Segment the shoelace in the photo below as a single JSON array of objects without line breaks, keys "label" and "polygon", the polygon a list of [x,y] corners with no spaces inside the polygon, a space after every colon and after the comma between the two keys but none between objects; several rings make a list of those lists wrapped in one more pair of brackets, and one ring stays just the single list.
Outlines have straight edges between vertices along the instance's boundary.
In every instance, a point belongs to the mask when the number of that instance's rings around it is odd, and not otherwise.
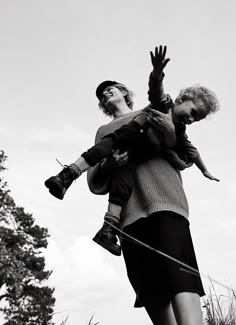
[{"label": "shoelace", "polygon": [[[59,166],[63,167],[63,173],[61,176],[65,177],[66,178],[71,176],[71,174],[72,172],[75,176],[76,174],[76,173],[73,168],[69,168],[71,167],[67,165],[63,165],[56,157],[56,161],[61,165]],[[76,178],[82,175],[82,173],[81,169],[77,166],[77,170],[79,175],[77,175],[77,177],[73,180],[76,181]],[[64,174],[65,173],[65,176]]]},{"label": "shoelace", "polygon": [[66,165],[63,165],[56,157],[56,160],[61,166],[62,167],[64,168],[69,166]]},{"label": "shoelace", "polygon": [[70,177],[72,172],[68,165],[63,165],[56,157],[56,160],[60,165],[63,169],[64,170],[60,173],[60,177],[66,180],[67,179]]}]

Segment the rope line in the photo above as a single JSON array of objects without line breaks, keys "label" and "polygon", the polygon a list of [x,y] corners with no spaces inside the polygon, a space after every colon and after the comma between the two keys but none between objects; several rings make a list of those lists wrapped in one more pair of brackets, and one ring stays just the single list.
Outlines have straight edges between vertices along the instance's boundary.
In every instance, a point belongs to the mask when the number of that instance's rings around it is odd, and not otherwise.
[{"label": "rope line", "polygon": [[201,272],[195,268],[161,251],[157,249],[156,249],[149,245],[141,241],[125,232],[109,222],[110,221],[104,220],[104,221],[119,232],[126,237],[131,241],[136,243],[158,254],[163,256],[168,259],[184,267],[185,268],[181,267],[180,270],[182,271],[199,277],[201,276],[206,278],[212,282],[213,282],[219,285],[236,294],[236,290],[228,286]]}]

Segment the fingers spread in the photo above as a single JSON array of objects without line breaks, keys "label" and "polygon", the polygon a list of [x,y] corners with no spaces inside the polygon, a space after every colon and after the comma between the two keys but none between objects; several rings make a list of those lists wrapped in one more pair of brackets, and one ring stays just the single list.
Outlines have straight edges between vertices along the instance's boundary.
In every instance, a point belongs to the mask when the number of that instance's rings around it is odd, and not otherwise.
[{"label": "fingers spread", "polygon": [[163,54],[163,58],[165,58],[166,53],[167,49],[167,46],[164,46]]},{"label": "fingers spread", "polygon": [[150,51],[151,61],[154,62],[155,57],[152,51]]},{"label": "fingers spread", "polygon": [[163,69],[165,67],[170,60],[170,58],[168,58],[164,60],[163,63]]}]

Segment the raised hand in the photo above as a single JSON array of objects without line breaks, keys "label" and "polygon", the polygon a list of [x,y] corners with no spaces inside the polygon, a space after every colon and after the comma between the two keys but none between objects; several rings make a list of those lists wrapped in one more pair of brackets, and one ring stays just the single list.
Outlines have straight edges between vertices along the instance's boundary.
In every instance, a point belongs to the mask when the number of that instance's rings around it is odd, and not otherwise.
[{"label": "raised hand", "polygon": [[160,79],[162,77],[163,71],[165,67],[170,60],[170,58],[166,58],[166,54],[167,48],[168,47],[160,45],[159,47],[155,47],[155,52],[153,53],[152,51],[150,52],[152,65],[153,65],[153,70],[152,74],[154,78]]}]

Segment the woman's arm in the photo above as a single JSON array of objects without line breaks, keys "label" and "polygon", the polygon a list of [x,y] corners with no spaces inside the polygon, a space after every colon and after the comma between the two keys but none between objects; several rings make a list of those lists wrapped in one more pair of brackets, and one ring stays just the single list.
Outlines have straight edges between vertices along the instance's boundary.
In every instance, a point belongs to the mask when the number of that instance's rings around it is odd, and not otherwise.
[{"label": "woman's arm", "polygon": [[110,180],[111,175],[113,169],[123,165],[127,163],[128,161],[128,152],[124,152],[122,153],[121,154],[119,150],[116,150],[113,155],[114,156],[106,158],[101,162],[96,165],[96,166],[89,169],[87,175],[87,179],[89,188],[91,192],[95,194],[102,195],[107,194],[109,190]]}]

